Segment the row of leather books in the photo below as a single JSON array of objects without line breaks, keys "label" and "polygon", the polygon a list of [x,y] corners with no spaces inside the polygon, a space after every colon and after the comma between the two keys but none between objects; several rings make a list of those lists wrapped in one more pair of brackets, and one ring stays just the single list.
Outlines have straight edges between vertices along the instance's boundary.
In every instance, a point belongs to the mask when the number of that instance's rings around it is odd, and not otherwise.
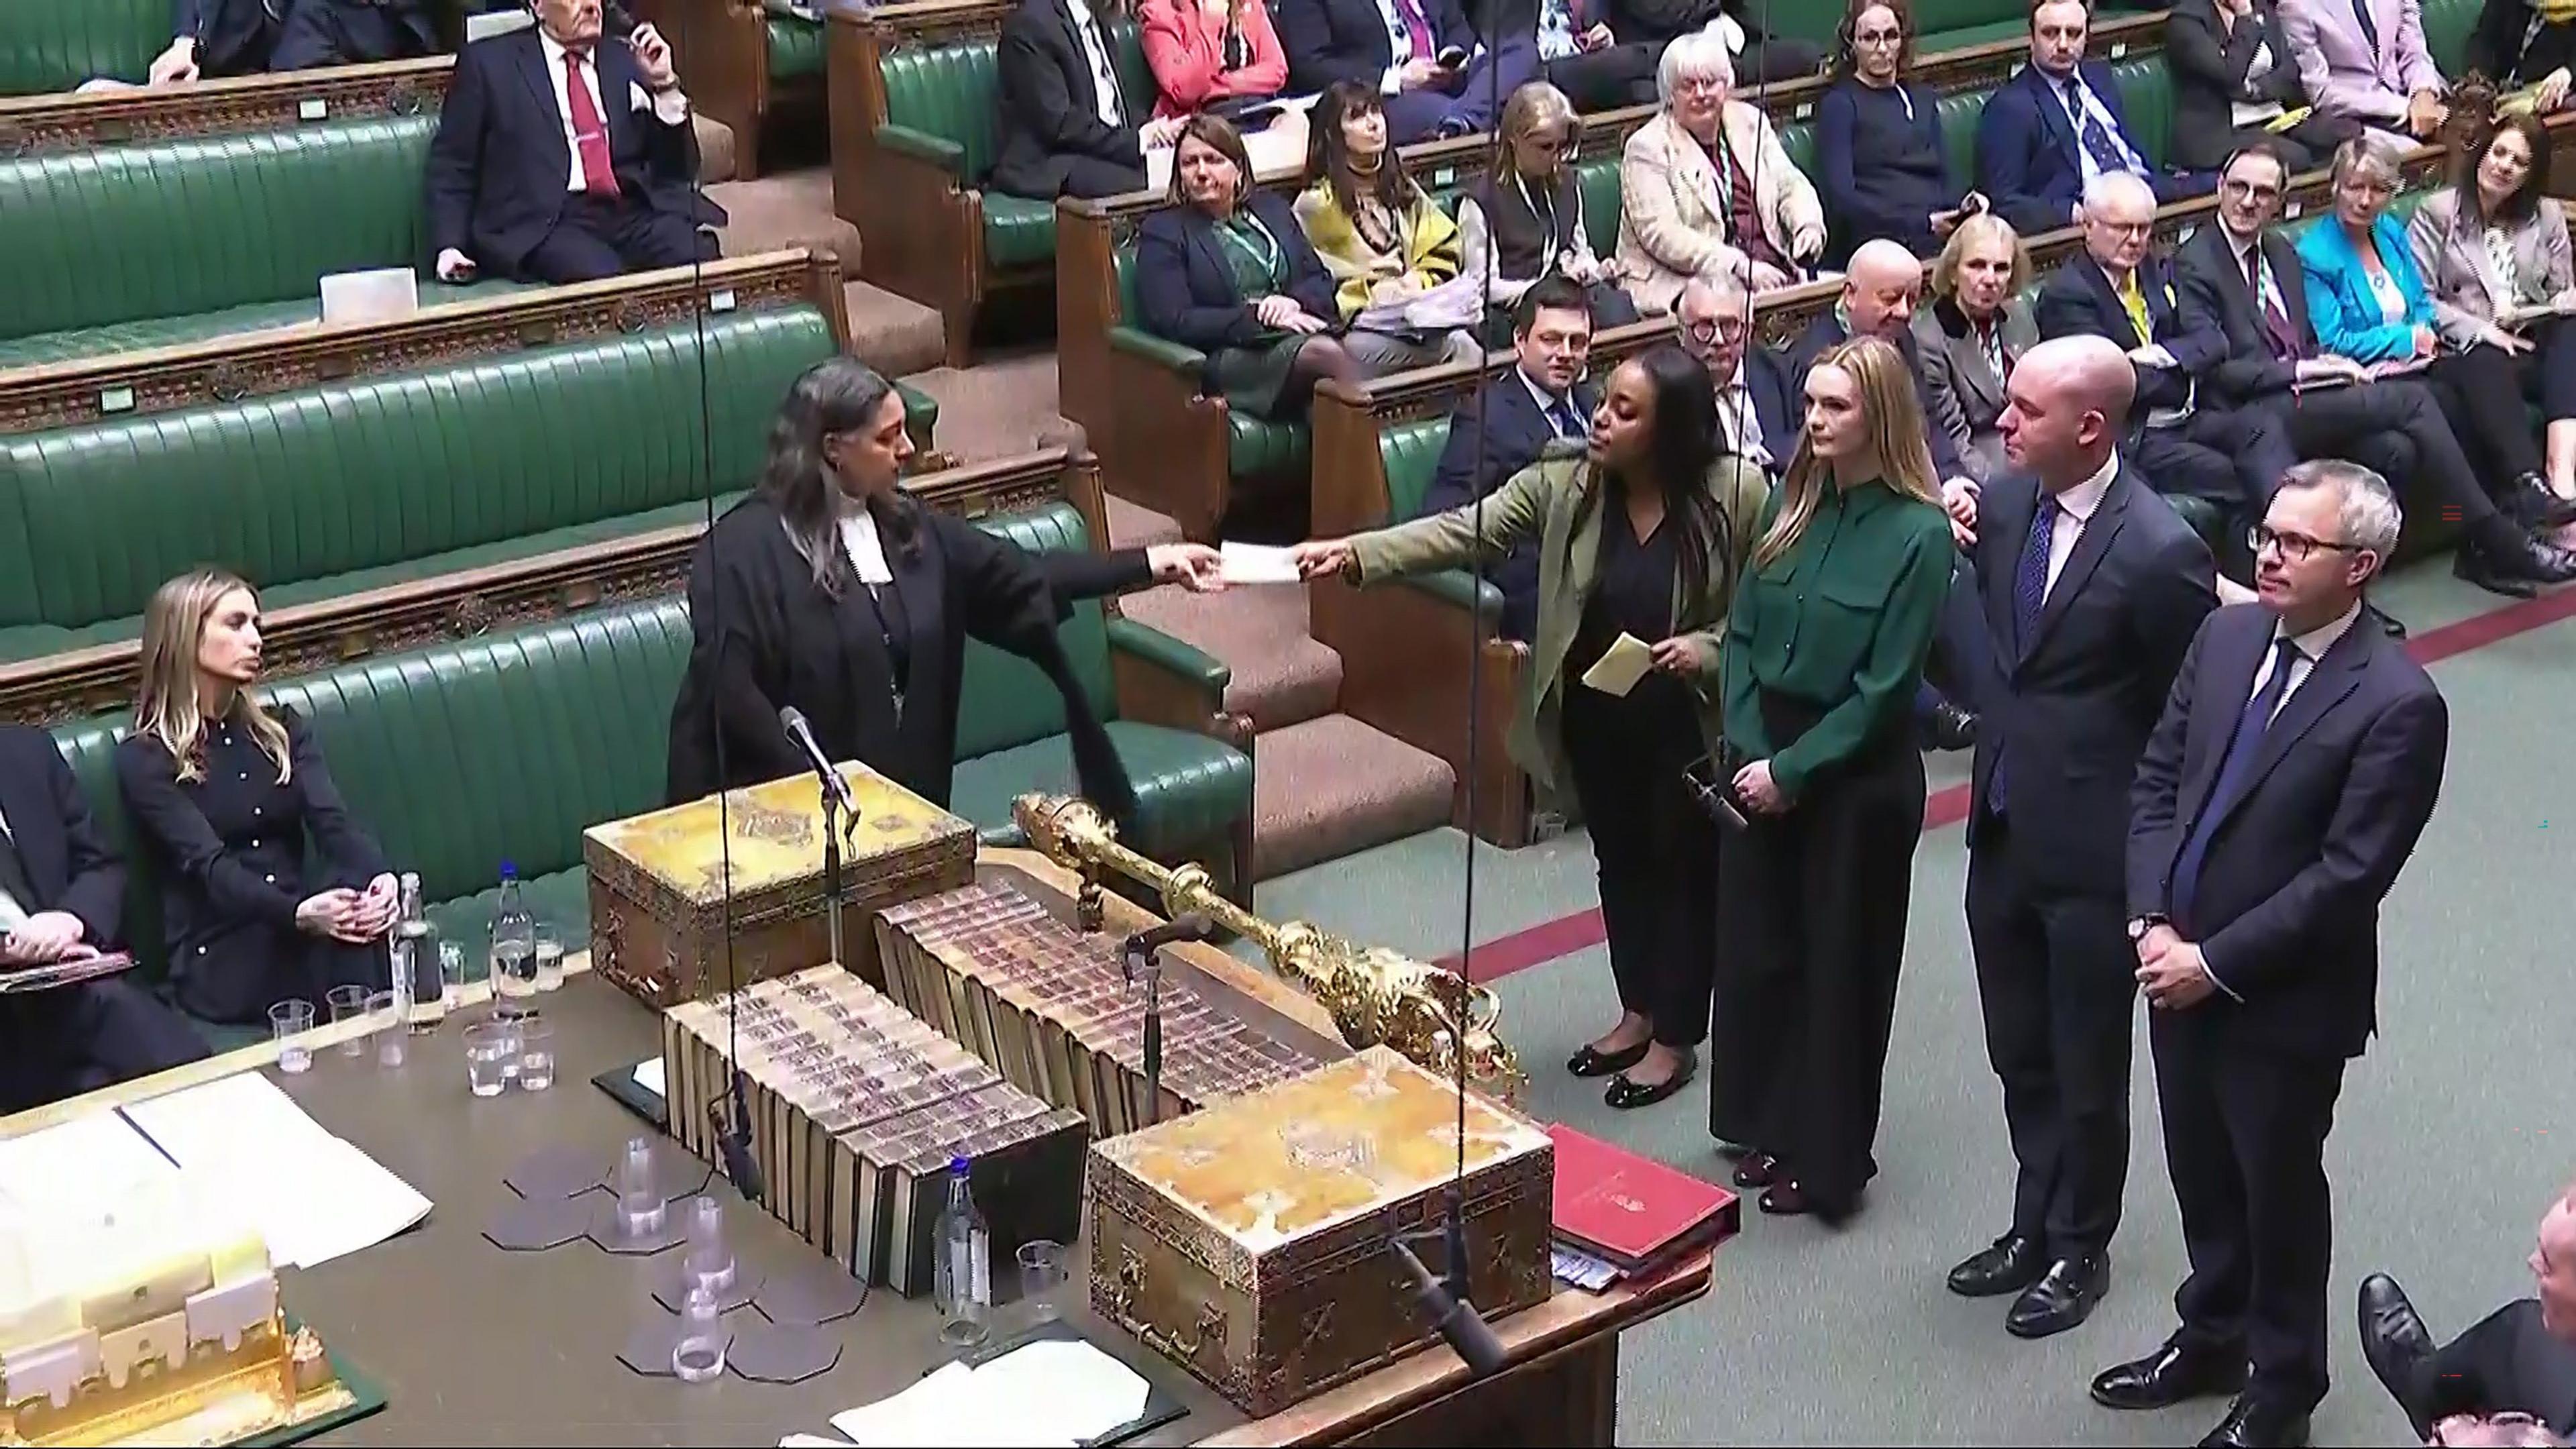
[{"label": "row of leather books", "polygon": [[735,993],[666,1009],[663,1046],[671,1133],[693,1152],[719,1162],[716,1121],[731,1119],[734,1069],[743,1073],[751,1152],[761,1171],[768,1211],[855,1275],[914,1297],[931,1289],[934,1226],[952,1159],[965,1158],[998,1257],[1035,1238],[1071,1243],[1078,1233],[1087,1126],[1079,1113],[1058,1109],[1002,1080],[995,1070],[836,965],[748,984]]},{"label": "row of leather books", "polygon": [[1320,1065],[1318,1057],[1253,1027],[1194,989],[1185,973],[1166,969],[1160,987],[1162,1062],[1159,1118],[1150,1112],[1146,1065],[1147,986],[1124,972],[1113,938],[1080,933],[1054,917],[1043,905],[1007,885],[976,884],[890,907],[878,917],[878,946],[890,996],[997,1069],[1007,1081],[1055,1105],[1080,1111],[1098,1136],[1115,1136],[1302,1075]]}]

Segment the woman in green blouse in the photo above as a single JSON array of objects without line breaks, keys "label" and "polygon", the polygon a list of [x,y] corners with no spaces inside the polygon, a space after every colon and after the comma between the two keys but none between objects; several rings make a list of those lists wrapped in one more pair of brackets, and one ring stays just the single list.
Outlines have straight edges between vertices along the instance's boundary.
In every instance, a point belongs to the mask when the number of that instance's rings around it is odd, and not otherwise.
[{"label": "woman in green blouse", "polygon": [[1759,1206],[1770,1214],[1816,1213],[1834,1222],[1852,1213],[1875,1166],[1871,1154],[1903,946],[1912,857],[1921,831],[1925,774],[1907,722],[1951,576],[1954,549],[1925,440],[1926,427],[1904,359],[1884,341],[1861,337],[1823,353],[1806,380],[1806,426],[1780,487],[1763,514],[1749,572],[1731,610],[1724,653],[1723,718],[1735,792],[1751,823],[1721,857],[1720,918],[1728,947],[1718,983],[1710,1126],[1718,1139],[1746,1149],[1733,1180],[1763,1191]]},{"label": "woman in green blouse", "polygon": [[[1537,543],[1540,572],[1536,629],[1508,749],[1546,795],[1570,789],[1591,831],[1609,952],[1622,1010],[1617,1025],[1573,1054],[1567,1069],[1580,1077],[1616,1075],[1605,1096],[1613,1108],[1641,1107],[1666,1099],[1690,1080],[1708,1027],[1715,960],[1717,829],[1699,810],[1685,778],[1691,764],[1713,752],[1720,730],[1714,695],[1727,602],[1744,568],[1766,483],[1756,468],[1718,453],[1714,387],[1704,366],[1676,347],[1665,346],[1621,364],[1609,377],[1582,452],[1558,444],[1483,500],[1426,519],[1297,549],[1306,576],[1340,573],[1364,584],[1500,558],[1525,540]],[[1582,682],[1606,654],[1631,655],[1643,644],[1652,669],[1618,694]]]}]

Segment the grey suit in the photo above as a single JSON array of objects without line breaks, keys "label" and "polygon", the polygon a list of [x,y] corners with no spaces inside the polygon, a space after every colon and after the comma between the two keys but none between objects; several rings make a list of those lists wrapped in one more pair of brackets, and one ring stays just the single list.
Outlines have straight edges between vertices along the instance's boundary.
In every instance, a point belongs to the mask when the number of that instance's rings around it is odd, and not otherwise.
[{"label": "grey suit", "polygon": [[[2438,328],[2445,342],[2461,349],[2473,344],[2480,329],[2495,319],[2497,298],[2509,290],[2486,250],[2485,228],[2474,221],[2461,225],[2459,190],[2447,187],[2426,198],[2408,222],[2408,235],[2413,253],[2432,299]],[[2509,232],[2515,274],[2507,301],[2516,306],[2546,301],[2576,284],[2568,225],[2558,202],[2542,197],[2532,215]]]},{"label": "grey suit", "polygon": [[[1949,438],[1966,472],[1981,484],[2006,467],[1997,426],[2004,408],[2007,377],[1997,374],[1984,348],[1976,340],[1964,315],[1945,299],[1916,313],[1911,324],[1918,345],[1924,397],[1930,425]],[[2025,300],[2008,298],[1999,323],[2006,371],[2039,339],[2036,323]]]}]

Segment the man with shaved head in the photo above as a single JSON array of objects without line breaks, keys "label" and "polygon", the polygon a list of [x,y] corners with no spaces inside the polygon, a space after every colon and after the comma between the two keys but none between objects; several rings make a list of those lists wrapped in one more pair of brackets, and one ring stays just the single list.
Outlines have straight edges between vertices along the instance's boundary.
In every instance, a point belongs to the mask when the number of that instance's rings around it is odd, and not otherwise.
[{"label": "man with shaved head", "polygon": [[2036,344],[2013,369],[1999,426],[2009,471],[1989,482],[1976,502],[1968,561],[1990,646],[1989,676],[1979,682],[1966,907],[1988,1043],[2018,1170],[2008,1231],[1950,1271],[1949,1288],[1968,1297],[2016,1294],[2005,1328],[2019,1337],[2043,1337],[2081,1324],[2108,1286],[2108,1246],[2120,1214],[2128,1151],[2134,956],[2126,931],[2124,859],[2131,778],[2193,636],[2215,604],[2210,551],[2122,455],[2137,375],[2120,345],[2101,337],[2074,335]]},{"label": "man with shaved head", "polygon": [[2360,1334],[2366,1360],[2406,1413],[2418,1439],[2427,1438],[2439,1423],[2459,1415],[2526,1414],[2563,1439],[2576,1433],[2576,1183],[2571,1183],[2554,1201],[2540,1223],[2530,1263],[2537,1296],[2511,1302],[2439,1349],[2402,1289],[2387,1275],[2374,1273],[2362,1282],[2359,1297]]},{"label": "man with shaved head", "polygon": [[[1923,389],[1923,371],[1910,322],[1924,283],[1923,264],[1899,243],[1880,238],[1855,249],[1844,275],[1842,293],[1833,309],[1815,320],[1787,350],[1789,378],[1794,395],[1803,397],[1805,379],[1816,358],[1830,348],[1856,336],[1876,336],[1896,347],[1906,361],[1927,416],[1931,407]],[[1928,435],[1935,470],[1944,481],[1967,475],[1947,432],[1933,428]]]}]

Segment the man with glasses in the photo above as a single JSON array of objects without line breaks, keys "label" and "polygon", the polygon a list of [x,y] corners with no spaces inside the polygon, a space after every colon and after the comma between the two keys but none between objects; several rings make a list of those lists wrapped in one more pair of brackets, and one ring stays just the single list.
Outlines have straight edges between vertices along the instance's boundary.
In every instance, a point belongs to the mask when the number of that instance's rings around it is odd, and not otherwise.
[{"label": "man with glasses", "polygon": [[2277,153],[2259,145],[2233,155],[2222,172],[2216,225],[2203,226],[2176,254],[2176,267],[2187,312],[2216,321],[2225,349],[2199,373],[2206,399],[2269,422],[2260,467],[2284,471],[2295,458],[2343,457],[2362,461],[2388,477],[2416,479],[2446,520],[2457,519],[2467,537],[2455,567],[2460,577],[2496,593],[2527,597],[2542,583],[2576,578],[2576,557],[2501,514],[2481,484],[2427,384],[2414,377],[2375,378],[2361,362],[2320,351],[2306,303],[2306,274],[2293,242],[2268,231],[2279,217],[2289,173]]},{"label": "man with glasses", "polygon": [[1778,353],[1753,341],[1754,318],[1749,294],[1731,278],[1696,280],[1686,286],[1675,304],[1684,348],[1706,365],[1716,389],[1722,450],[1743,457],[1776,481],[1794,451],[1804,412],[1787,364]]},{"label": "man with glasses", "polygon": [[2090,8],[2086,0],[2039,0],[2029,13],[2030,64],[1994,91],[1981,111],[1976,142],[1977,188],[2019,233],[2032,237],[2082,219],[2079,201],[2093,184],[2110,174],[2134,177],[2151,187],[2151,201],[2174,202],[2208,193],[2208,176],[2166,173],[2148,161],[2145,147],[2129,129],[2116,80],[2107,64],[2086,59]]},{"label": "man with glasses", "polygon": [[2332,1214],[2322,1157],[2345,1067],[2374,1033],[2379,909],[2436,805],[2447,749],[2447,707],[2428,674],[2380,629],[2363,623],[2365,592],[2400,536],[2402,512],[2384,479],[2355,463],[2327,460],[2296,465],[2281,481],[2256,532],[2258,602],[2214,611],[2195,636],[2134,777],[2126,859],[2129,931],[2145,996],[2164,1136],[2191,1272],[2175,1296],[2180,1328],[2156,1351],[2098,1374],[2091,1395],[2112,1409],[2157,1410],[2203,1395],[2236,1395],[2206,1446],[2305,1444],[2311,1411],[2328,1390],[2326,1328]]}]

